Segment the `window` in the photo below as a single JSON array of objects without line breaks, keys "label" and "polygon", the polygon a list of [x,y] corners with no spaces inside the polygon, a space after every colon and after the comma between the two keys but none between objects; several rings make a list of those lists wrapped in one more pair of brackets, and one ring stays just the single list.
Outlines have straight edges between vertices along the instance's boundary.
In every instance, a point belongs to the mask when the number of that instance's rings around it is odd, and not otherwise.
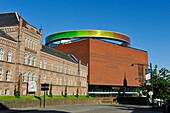
[{"label": "window", "polygon": [[0,60],[3,60],[4,51],[3,48],[0,48]]},{"label": "window", "polygon": [[0,96],[1,94],[1,88],[0,90]]},{"label": "window", "polygon": [[40,58],[40,68],[42,68],[42,60]]},{"label": "window", "polygon": [[70,68],[69,66],[68,73],[69,75],[70,73]]},{"label": "window", "polygon": [[24,96],[25,94],[26,96],[26,90],[24,88],[22,92]]},{"label": "window", "polygon": [[52,81],[53,77],[51,75],[50,77],[50,83],[52,83]]},{"label": "window", "polygon": [[32,81],[35,81],[35,73],[33,73],[32,76]]},{"label": "window", "polygon": [[73,84],[73,80],[71,78],[71,87]]},{"label": "window", "polygon": [[27,54],[25,54],[24,57],[24,64],[27,64]]},{"label": "window", "polygon": [[26,82],[26,72],[24,72],[23,75],[23,82]]},{"label": "window", "polygon": [[43,83],[47,82],[46,81],[46,76],[44,74],[43,79]]},{"label": "window", "polygon": [[33,46],[32,50],[33,49],[34,51],[34,45],[35,47],[34,42],[34,40],[32,44]]},{"label": "window", "polygon": [[68,85],[70,85],[70,78],[68,78]]},{"label": "window", "polygon": [[6,81],[10,81],[10,71],[9,68],[6,72]]},{"label": "window", "polygon": [[73,69],[71,69],[71,75],[73,75]]},{"label": "window", "polygon": [[0,68],[0,81],[2,81],[2,76],[3,72],[2,68]]},{"label": "window", "polygon": [[7,61],[10,62],[11,62],[11,53],[10,49],[7,53]]},{"label": "window", "polygon": [[58,76],[56,79],[56,83],[58,86]]},{"label": "window", "polygon": [[35,41],[35,52],[37,49],[37,43]]},{"label": "window", "polygon": [[60,72],[62,72],[62,64],[60,67]]},{"label": "window", "polygon": [[36,58],[34,56],[33,61],[33,66],[36,66]]},{"label": "window", "polygon": [[27,47],[27,38],[25,38],[25,47]]},{"label": "window", "polygon": [[75,76],[77,74],[77,70],[75,68]]},{"label": "window", "polygon": [[46,61],[44,59],[44,69],[46,69]]},{"label": "window", "polygon": [[57,63],[57,72],[59,72],[59,65]]},{"label": "window", "polygon": [[66,73],[66,71],[67,67],[65,67],[64,73]]},{"label": "window", "polygon": [[31,81],[31,73],[29,71],[28,76],[28,82]]},{"label": "window", "polygon": [[28,38],[28,43],[27,47],[29,48],[29,40]]},{"label": "window", "polygon": [[30,50],[32,47],[32,40],[30,40]]},{"label": "window", "polygon": [[62,78],[60,78],[60,85],[62,85]]},{"label": "window", "polygon": [[9,89],[5,89],[5,95],[9,95]]},{"label": "window", "polygon": [[53,63],[51,63],[51,70],[53,70]]},{"label": "window", "polygon": [[64,78],[64,85],[66,85],[66,78]]},{"label": "window", "polygon": [[31,63],[32,57],[30,56],[29,55],[28,64],[31,65]]}]

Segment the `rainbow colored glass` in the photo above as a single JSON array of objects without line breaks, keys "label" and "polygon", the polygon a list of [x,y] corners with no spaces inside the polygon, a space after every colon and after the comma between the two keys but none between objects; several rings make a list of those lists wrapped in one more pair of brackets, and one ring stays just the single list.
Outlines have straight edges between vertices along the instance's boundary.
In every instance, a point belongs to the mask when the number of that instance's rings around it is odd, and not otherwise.
[{"label": "rainbow colored glass", "polygon": [[124,46],[130,46],[130,38],[127,36],[119,33],[107,31],[97,30],[78,30],[74,31],[69,31],[61,32],[50,35],[47,37],[46,38],[46,45],[52,44],[51,43],[56,41],[68,39],[83,38],[100,38],[114,40],[122,42]]}]

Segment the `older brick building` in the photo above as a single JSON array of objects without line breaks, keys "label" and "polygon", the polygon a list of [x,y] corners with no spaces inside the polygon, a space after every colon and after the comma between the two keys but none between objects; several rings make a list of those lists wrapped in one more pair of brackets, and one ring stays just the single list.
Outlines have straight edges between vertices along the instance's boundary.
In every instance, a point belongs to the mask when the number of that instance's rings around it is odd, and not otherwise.
[{"label": "older brick building", "polygon": [[[65,92],[65,87],[67,84],[67,91],[68,95],[75,95],[78,87],[79,89],[79,94],[86,95],[88,87],[87,82],[87,71],[88,69],[86,65],[72,55],[68,55],[64,53],[60,52],[42,44],[42,37],[43,31],[41,28],[38,32],[36,27],[31,25],[26,21],[18,14],[16,12],[12,13],[4,13],[0,14],[0,95],[13,95],[16,87],[17,89],[17,83],[20,78],[21,83],[20,88],[21,95],[25,95],[29,94],[28,87],[28,81],[35,81],[37,85],[37,91],[34,93],[40,95],[44,92],[41,91],[41,83],[52,83],[53,89],[52,91],[53,95],[60,95]],[[19,75],[21,75],[20,77],[19,79]]]}]

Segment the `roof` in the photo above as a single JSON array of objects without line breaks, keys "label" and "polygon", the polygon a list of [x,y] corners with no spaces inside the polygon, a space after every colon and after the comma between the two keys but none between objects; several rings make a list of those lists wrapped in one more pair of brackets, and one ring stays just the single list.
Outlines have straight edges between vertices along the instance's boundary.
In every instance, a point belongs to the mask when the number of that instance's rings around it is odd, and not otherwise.
[{"label": "roof", "polygon": [[18,13],[14,12],[10,12],[12,13],[1,13],[0,16],[0,27],[13,26],[19,25],[19,20],[21,17],[23,20],[22,25],[24,27],[26,27],[26,24],[29,24],[30,25],[27,21],[23,19]]},{"label": "roof", "polygon": [[[44,52],[58,57],[72,62],[77,63],[77,62],[68,55],[59,51],[52,48],[48,46],[42,45],[42,47],[41,51],[43,51]],[[83,65],[86,65],[82,63],[80,63]]]},{"label": "roof", "polygon": [[0,36],[1,36],[7,39],[17,42],[17,40],[10,35],[6,33],[2,30],[0,28]]}]

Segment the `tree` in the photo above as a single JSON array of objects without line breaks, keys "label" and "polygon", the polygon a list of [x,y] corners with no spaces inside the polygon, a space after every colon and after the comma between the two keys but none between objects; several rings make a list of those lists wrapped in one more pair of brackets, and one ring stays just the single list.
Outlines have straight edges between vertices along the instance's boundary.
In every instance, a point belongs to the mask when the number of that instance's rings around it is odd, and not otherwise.
[{"label": "tree", "polygon": [[78,94],[79,92],[77,87],[77,89],[76,96],[78,99]]},{"label": "tree", "polygon": [[168,69],[164,68],[161,68],[158,72],[157,67],[159,66],[155,65],[153,72],[152,70],[153,89],[153,98],[157,98],[164,99],[170,98],[170,71]]},{"label": "tree", "polygon": [[20,79],[21,75],[19,75],[18,83],[18,87],[16,93],[16,98],[20,98]]},{"label": "tree", "polygon": [[63,97],[67,97],[67,84],[65,87],[65,96]]},{"label": "tree", "polygon": [[52,97],[52,84],[51,82],[50,87],[49,97]]}]

